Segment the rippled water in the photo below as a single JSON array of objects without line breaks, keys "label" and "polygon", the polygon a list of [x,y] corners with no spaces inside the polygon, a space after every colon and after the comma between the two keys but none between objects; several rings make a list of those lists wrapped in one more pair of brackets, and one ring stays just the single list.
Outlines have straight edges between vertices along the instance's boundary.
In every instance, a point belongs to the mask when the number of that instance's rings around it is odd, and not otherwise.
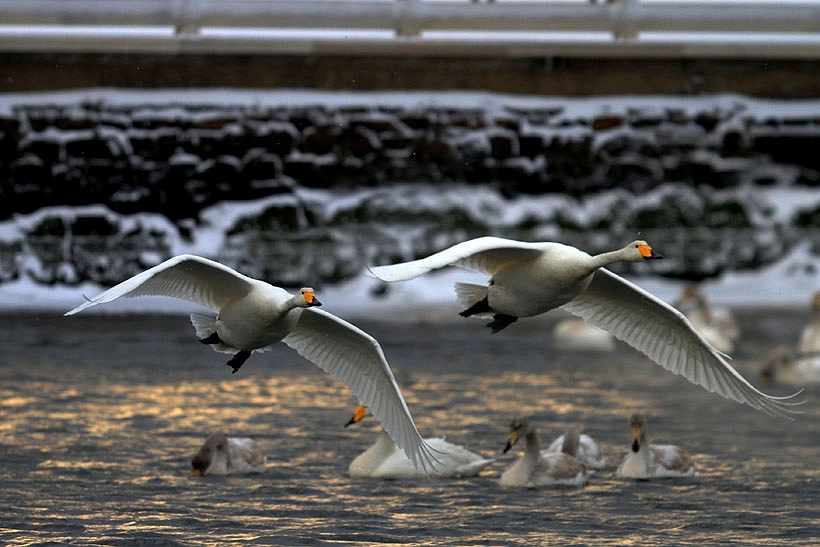
[{"label": "rippled water", "polygon": [[[730,543],[765,545],[815,544],[820,534],[820,458],[820,388],[808,387],[806,413],[792,422],[770,416],[712,395],[666,372],[626,347],[605,356],[553,352],[545,322],[523,321],[492,337],[475,321],[432,324],[359,324],[382,341],[424,435],[446,435],[448,439],[499,460],[477,478],[452,480],[352,480],[345,474],[349,462],[375,440],[377,422],[343,429],[356,401],[343,386],[286,348],[253,357],[237,375],[231,375],[224,356],[196,343],[186,317],[59,315],[2,316],[4,342],[0,360],[0,543],[4,545],[312,545],[337,544],[506,545],[612,544],[679,545]],[[535,418],[543,443],[578,421],[600,442],[609,462],[583,489],[504,490],[497,486],[498,475],[516,456],[501,454],[510,419],[522,413]],[[646,412],[653,440],[678,443],[693,454],[699,467],[693,479],[633,482],[614,479],[613,470],[628,445],[627,417],[635,410]],[[257,438],[270,457],[266,474],[220,478],[191,476],[189,460],[210,430]],[[758,357],[771,345],[796,339],[803,313],[747,312],[742,318],[745,338],[735,363],[751,377],[756,371],[746,360]]]}]

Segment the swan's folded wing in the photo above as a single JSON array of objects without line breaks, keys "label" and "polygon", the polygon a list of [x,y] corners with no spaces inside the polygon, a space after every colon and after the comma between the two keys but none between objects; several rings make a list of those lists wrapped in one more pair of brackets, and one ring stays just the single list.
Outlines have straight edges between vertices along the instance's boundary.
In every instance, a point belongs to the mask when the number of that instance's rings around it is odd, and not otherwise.
[{"label": "swan's folded wing", "polygon": [[536,257],[542,248],[544,243],[528,243],[494,237],[482,237],[458,244],[422,259],[391,265],[371,267],[370,271],[374,276],[383,281],[402,281],[412,279],[430,271],[451,265],[457,266],[491,275],[502,265]]},{"label": "swan's folded wing", "polygon": [[590,285],[582,294],[563,306],[567,310],[583,318],[590,323],[608,331],[616,337],[642,352],[664,368],[687,379],[709,391],[773,414],[784,415],[796,412],[793,407],[802,403],[788,401],[792,397],[774,397],[757,390],[727,362],[725,356],[712,347],[692,326],[682,313],[639,287],[601,267],[596,272]]},{"label": "swan's folded wing", "polygon": [[121,297],[131,297],[151,295],[173,297],[191,301],[217,312],[225,302],[246,295],[255,281],[215,261],[192,255],[179,255],[130,278],[100,294],[66,313],[65,315],[72,315],[92,306],[113,301]]},{"label": "swan's folded wing", "polygon": [[436,459],[433,452],[418,432],[406,403],[380,346],[373,337],[349,323],[329,313],[315,309],[298,309],[291,312],[300,314],[298,324],[283,341],[301,355],[341,381],[352,391],[380,422],[393,441],[403,450],[416,467],[426,472],[435,471]]}]

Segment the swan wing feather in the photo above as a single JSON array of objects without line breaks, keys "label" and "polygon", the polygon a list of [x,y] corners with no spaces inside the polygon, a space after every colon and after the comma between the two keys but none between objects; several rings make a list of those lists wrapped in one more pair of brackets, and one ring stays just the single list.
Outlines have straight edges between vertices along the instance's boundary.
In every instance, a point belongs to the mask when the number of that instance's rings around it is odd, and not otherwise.
[{"label": "swan wing feather", "polygon": [[121,297],[132,297],[149,295],[175,297],[197,303],[214,311],[218,311],[227,302],[245,295],[257,281],[245,276],[222,264],[205,258],[191,255],[179,255],[134,276],[90,299],[65,314],[72,315],[96,305],[110,302]]},{"label": "swan wing feather", "polygon": [[400,447],[415,466],[427,472],[435,470],[436,458],[433,450],[426,443],[418,431],[405,401],[380,345],[373,337],[351,324],[325,311],[312,308],[291,311],[299,315],[298,321],[291,333],[282,340],[301,355],[341,381],[352,391],[380,422],[395,444]]},{"label": "swan wing feather", "polygon": [[371,267],[370,272],[379,279],[387,282],[408,280],[433,270],[452,265],[462,267],[492,276],[498,268],[506,264],[537,257],[547,243],[530,243],[488,236],[460,243],[422,259],[390,265]]},{"label": "swan wing feather", "polygon": [[793,407],[803,403],[790,401],[796,394],[786,397],[775,397],[759,391],[728,363],[726,356],[711,346],[694,328],[686,317],[678,310],[625,279],[603,268],[598,268],[587,290],[562,307],[592,324],[608,331],[621,340],[642,352],[664,368],[683,377],[707,390],[772,414],[787,416],[797,412]]}]

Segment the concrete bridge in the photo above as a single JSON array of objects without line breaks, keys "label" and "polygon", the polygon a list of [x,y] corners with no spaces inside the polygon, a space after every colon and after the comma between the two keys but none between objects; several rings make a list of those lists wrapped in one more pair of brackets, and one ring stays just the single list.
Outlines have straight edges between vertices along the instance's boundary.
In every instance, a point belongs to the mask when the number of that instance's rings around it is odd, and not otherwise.
[{"label": "concrete bridge", "polygon": [[793,3],[617,0],[597,3],[579,0],[489,2],[400,0],[25,0],[0,0],[0,91],[106,86],[129,87],[210,87],[215,86],[341,89],[481,89],[506,92],[558,95],[653,93],[692,94],[730,91],[767,97],[804,98],[820,96],[820,2],[803,0]]}]

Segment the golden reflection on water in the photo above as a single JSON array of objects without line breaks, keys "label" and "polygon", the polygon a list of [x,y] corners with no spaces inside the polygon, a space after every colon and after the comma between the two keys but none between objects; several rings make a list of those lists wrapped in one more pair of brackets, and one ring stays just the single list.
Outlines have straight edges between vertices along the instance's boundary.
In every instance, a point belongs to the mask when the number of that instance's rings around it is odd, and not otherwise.
[{"label": "golden reflection on water", "polygon": [[[290,353],[255,356],[238,375],[230,375],[218,356],[170,370],[171,357],[144,358],[121,347],[115,359],[78,369],[38,360],[19,375],[6,368],[0,388],[0,436],[7,453],[0,466],[6,512],[0,526],[0,544],[27,545],[45,541],[108,544],[238,545],[256,541],[269,544],[500,545],[590,544],[603,545],[670,545],[739,540],[764,545],[786,544],[768,529],[778,522],[802,539],[819,525],[817,514],[803,515],[801,500],[818,494],[818,409],[816,403],[794,422],[780,421],[707,393],[659,369],[628,349],[604,356],[580,357],[547,352],[523,330],[492,343],[509,343],[517,352],[487,346],[473,352],[437,338],[436,328],[424,330],[417,345],[385,346],[401,365],[398,378],[422,434],[446,438],[496,460],[479,478],[444,481],[373,481],[348,479],[345,472],[350,461],[373,442],[379,426],[373,419],[355,428],[342,428],[358,401],[342,384],[309,364],[277,367],[278,359],[295,359]],[[523,414],[534,418],[544,444],[575,422],[597,438],[609,462],[584,489],[508,491],[496,486],[498,476],[519,454],[502,454],[510,419]],[[650,436],[659,442],[678,442],[692,453],[698,465],[695,479],[662,483],[618,481],[611,474],[628,445],[627,416],[636,409],[649,412]],[[267,474],[252,476],[202,478],[190,476],[190,460],[209,430],[257,438],[270,459]],[[64,355],[66,362],[91,360],[80,347],[81,355]],[[180,345],[181,357],[201,348]]]}]

